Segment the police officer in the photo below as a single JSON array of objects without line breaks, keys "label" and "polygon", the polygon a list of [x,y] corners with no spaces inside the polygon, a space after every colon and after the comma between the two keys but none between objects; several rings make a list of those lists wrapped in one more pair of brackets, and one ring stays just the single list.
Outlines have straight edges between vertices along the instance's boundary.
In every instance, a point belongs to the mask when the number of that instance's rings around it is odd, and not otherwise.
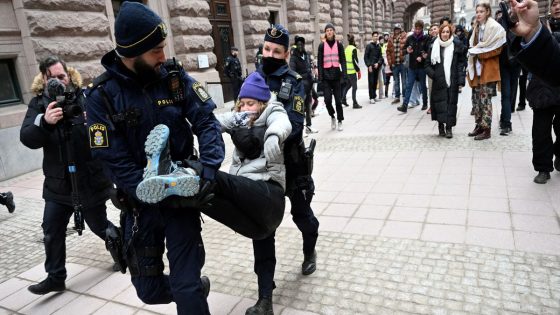
[{"label": "police officer", "polygon": [[[305,95],[301,76],[289,68],[287,61],[289,57],[289,32],[281,25],[274,25],[266,31],[264,40],[262,66],[259,70],[266,79],[271,91],[277,95],[277,99],[282,102],[288,114],[292,127],[292,132],[284,144],[284,152],[286,168],[286,193],[291,203],[291,214],[303,237],[303,248],[304,260],[302,266],[302,275],[312,274],[316,268],[316,254],[315,247],[317,240],[319,223],[314,215],[310,205],[314,190],[313,180],[310,175],[300,173],[297,152],[302,144],[304,114],[304,101]],[[276,265],[275,248],[275,233],[263,240],[254,240],[253,244],[255,260],[254,269],[258,279],[259,298],[256,304],[246,311],[246,315],[265,314],[272,314],[272,292],[275,287],[273,279]]]},{"label": "police officer", "polygon": [[[160,304],[176,302],[178,314],[208,314],[207,296],[209,289],[208,279],[199,277],[205,256],[201,235],[200,211],[195,208],[186,209],[166,199],[162,202],[154,205],[139,203],[136,194],[137,185],[143,178],[143,167],[152,168],[154,163],[163,165],[164,161],[153,159],[149,166],[143,148],[148,135],[155,125],[164,124],[169,127],[169,152],[172,160],[179,161],[187,158],[193,154],[193,132],[198,138],[200,155],[199,160],[203,166],[201,172],[200,194],[207,190],[214,179],[214,175],[224,158],[224,147],[220,125],[212,113],[216,106],[202,86],[174,63],[168,64],[163,50],[166,44],[167,27],[160,17],[146,6],[135,2],[124,2],[115,22],[116,49],[103,56],[101,62],[107,71],[96,79],[87,94],[87,123],[90,135],[90,145],[93,155],[103,160],[109,171],[114,182],[127,196],[127,200],[132,206],[127,207],[124,234],[126,259],[138,297],[146,304]],[[163,275],[164,265],[161,258],[166,244],[170,270],[170,275]]]},{"label": "police officer", "polygon": [[225,74],[231,81],[234,100],[237,100],[243,80],[242,79],[242,70],[240,62],[237,56],[238,54],[238,49],[232,46],[230,55],[225,59],[225,63],[224,68]]},{"label": "police officer", "polygon": [[[45,269],[48,274],[47,278],[39,283],[27,287],[30,292],[40,295],[55,291],[65,291],[65,280],[67,276],[65,265],[66,252],[65,243],[67,226],[74,211],[75,201],[83,207],[82,215],[92,232],[104,240],[108,231],[116,229],[107,219],[105,202],[109,199],[109,191],[112,186],[110,181],[103,173],[102,165],[99,161],[93,160],[87,142],[87,131],[82,107],[83,97],[81,90],[81,75],[71,67],[67,67],[64,61],[55,56],[50,56],[40,61],[39,68],[41,73],[35,77],[31,89],[36,95],[30,102],[20,132],[20,140],[27,147],[33,149],[43,148],[43,171],[45,175],[43,193],[45,204],[42,226],[44,235],[45,257]],[[76,97],[75,102],[69,103],[64,109],[57,105],[55,92],[62,92],[66,89],[75,91],[65,97]],[[72,162],[75,166],[78,191],[73,191],[71,183],[72,180],[69,167]],[[78,193],[78,198],[73,198],[73,193]]]}]

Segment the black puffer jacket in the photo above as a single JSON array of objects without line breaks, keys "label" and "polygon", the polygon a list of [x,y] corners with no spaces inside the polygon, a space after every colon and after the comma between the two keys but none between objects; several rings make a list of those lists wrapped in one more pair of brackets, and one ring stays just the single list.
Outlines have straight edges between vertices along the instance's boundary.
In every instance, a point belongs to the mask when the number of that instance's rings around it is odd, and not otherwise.
[{"label": "black puffer jacket", "polygon": [[[71,144],[74,154],[78,179],[78,186],[82,205],[86,208],[105,203],[109,197],[109,191],[112,185],[109,179],[105,176],[101,163],[92,159],[89,144],[87,127],[83,116],[61,120],[55,125],[50,125],[37,116],[45,113],[46,107],[51,101],[41,93],[42,79],[40,75],[35,78],[32,90],[38,95],[30,101],[20,132],[20,141],[27,147],[33,149],[43,148],[44,155],[43,160],[43,170],[45,177],[43,192],[43,199],[72,206],[71,193],[71,186],[65,142],[65,135],[63,121],[70,123],[72,135]],[[70,77],[74,77],[70,68],[69,68]]]},{"label": "black puffer jacket", "polygon": [[304,80],[312,81],[312,74],[311,63],[310,58],[307,52],[300,52],[297,48],[292,50],[289,65],[291,70],[296,72],[301,75]]},{"label": "black puffer jacket", "polygon": [[425,67],[426,73],[433,81],[432,86],[432,92],[430,98],[431,114],[432,120],[436,120],[441,123],[445,123],[455,127],[456,123],[456,117],[458,98],[458,94],[459,86],[465,86],[465,55],[464,50],[466,49],[459,39],[455,38],[453,42],[454,46],[453,57],[451,68],[450,83],[449,90],[446,82],[444,68],[444,51],[442,47],[440,53],[442,61],[434,65],[430,62],[431,56],[431,50],[429,54]]},{"label": "black puffer jacket", "polygon": [[[533,74],[527,88],[527,99],[531,108],[536,109],[547,109],[547,108],[560,106],[560,86],[554,86],[547,84],[544,80]],[[551,33],[556,40],[556,41],[560,42],[560,32]]]}]

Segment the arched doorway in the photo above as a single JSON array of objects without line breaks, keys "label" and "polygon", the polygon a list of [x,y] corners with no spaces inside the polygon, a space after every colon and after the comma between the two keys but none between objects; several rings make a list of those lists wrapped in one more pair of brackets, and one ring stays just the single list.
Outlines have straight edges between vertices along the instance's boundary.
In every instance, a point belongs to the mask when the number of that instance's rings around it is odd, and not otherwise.
[{"label": "arched doorway", "polygon": [[411,30],[414,25],[416,13],[417,14],[422,8],[427,7],[422,3],[417,3],[419,2],[411,4],[409,7],[406,8],[404,13],[403,16],[403,21],[402,21],[404,29],[407,32]]},{"label": "arched doorway", "polygon": [[416,12],[422,7],[426,7],[430,13],[430,22],[438,22],[442,17],[447,16],[453,19],[453,13],[452,6],[448,0],[409,0],[399,1],[394,1],[394,6],[393,23],[403,23],[407,31],[411,29],[413,24],[411,20]]}]

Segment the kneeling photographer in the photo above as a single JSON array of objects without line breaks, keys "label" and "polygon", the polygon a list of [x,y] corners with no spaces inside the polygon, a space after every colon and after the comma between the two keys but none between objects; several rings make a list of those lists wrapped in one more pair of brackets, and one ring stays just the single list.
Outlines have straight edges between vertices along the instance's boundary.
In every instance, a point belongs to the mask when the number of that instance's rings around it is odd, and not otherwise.
[{"label": "kneeling photographer", "polygon": [[43,148],[43,172],[45,177],[43,189],[43,197],[45,204],[42,224],[46,258],[44,267],[49,276],[40,283],[29,286],[29,291],[35,294],[44,294],[55,291],[65,291],[65,280],[67,276],[65,266],[66,250],[65,246],[66,230],[70,218],[74,215],[75,228],[81,236],[84,220],[95,234],[104,240],[107,234],[116,234],[114,225],[107,220],[106,205],[112,184],[104,174],[100,163],[92,159],[88,143],[88,132],[85,122],[83,106],[83,95],[81,89],[81,76],[76,70],[66,67],[64,61],[52,55],[42,60],[39,65],[40,73],[34,79],[31,89],[36,96],[30,101],[20,132],[20,140],[26,146],[32,149]]}]

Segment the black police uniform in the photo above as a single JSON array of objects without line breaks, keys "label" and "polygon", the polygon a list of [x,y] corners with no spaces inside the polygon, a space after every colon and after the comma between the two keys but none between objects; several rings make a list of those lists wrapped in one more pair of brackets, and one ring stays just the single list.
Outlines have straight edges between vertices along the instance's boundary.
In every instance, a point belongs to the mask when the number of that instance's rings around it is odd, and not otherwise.
[{"label": "black police uniform", "polygon": [[240,62],[238,58],[232,55],[231,55],[226,58],[224,68],[225,74],[231,81],[234,99],[235,100],[237,99],[239,94],[242,83],[242,70]]},{"label": "black police uniform", "polygon": [[[147,162],[143,148],[148,134],[157,124],[166,124],[170,130],[169,141],[171,160],[184,160],[193,154],[193,132],[198,138],[200,156],[199,160],[203,166],[201,178],[211,180],[224,158],[224,144],[221,134],[221,127],[213,113],[216,106],[202,86],[180,68],[180,80],[183,85],[182,100],[173,99],[168,88],[168,72],[165,67],[160,67],[160,78],[152,82],[144,82],[135,74],[124,66],[115,52],[111,51],[104,56],[101,62],[106,69],[108,78],[97,87],[89,90],[87,94],[87,119],[93,156],[102,159],[109,170],[113,182],[136,202],[135,191],[143,176],[143,170]],[[137,204],[138,213],[127,211],[124,231],[127,260],[132,276],[132,282],[140,299],[147,304],[158,304],[176,302],[178,314],[205,314],[209,313],[200,278],[200,271],[204,263],[205,255],[201,234],[200,212],[195,209],[170,209],[160,205]],[[163,274],[164,266],[162,258],[166,243],[170,270],[169,276]]]},{"label": "black police uniform", "polygon": [[[291,213],[294,221],[303,236],[303,249],[304,255],[310,255],[314,252],[318,234],[319,223],[310,206],[314,191],[313,180],[309,177],[309,185],[306,190],[297,187],[296,182],[297,172],[292,166],[289,155],[291,150],[300,145],[302,138],[304,115],[304,100],[305,96],[303,83],[300,76],[286,64],[267,76],[259,69],[261,73],[266,80],[272,93],[277,94],[277,100],[282,102],[292,125],[292,132],[284,144],[284,148],[286,168],[286,191],[291,203]],[[275,286],[273,281],[276,263],[275,250],[275,232],[263,240],[253,240],[253,244],[255,260],[254,270],[258,277],[259,297],[271,297]],[[292,85],[288,97],[282,97],[281,88],[283,83]]]},{"label": "black police uniform", "polygon": [[[46,253],[45,269],[52,281],[59,284],[64,282],[67,276],[65,265],[65,247],[66,229],[73,212],[71,181],[68,166],[66,135],[72,135],[69,144],[74,154],[74,158],[80,201],[83,207],[82,213],[85,221],[93,232],[104,240],[106,229],[114,226],[107,219],[105,202],[109,199],[109,191],[112,185],[109,179],[104,175],[101,161],[93,160],[86,140],[88,136],[83,115],[76,117],[66,117],[53,126],[44,121],[44,114],[48,105],[52,100],[41,93],[31,100],[20,131],[20,140],[27,147],[33,149],[43,148],[43,171],[45,178],[43,188],[43,197],[45,204],[42,227],[44,235],[45,255]],[[79,91],[78,106],[83,99]],[[70,133],[65,132],[65,128],[69,128]]]}]

